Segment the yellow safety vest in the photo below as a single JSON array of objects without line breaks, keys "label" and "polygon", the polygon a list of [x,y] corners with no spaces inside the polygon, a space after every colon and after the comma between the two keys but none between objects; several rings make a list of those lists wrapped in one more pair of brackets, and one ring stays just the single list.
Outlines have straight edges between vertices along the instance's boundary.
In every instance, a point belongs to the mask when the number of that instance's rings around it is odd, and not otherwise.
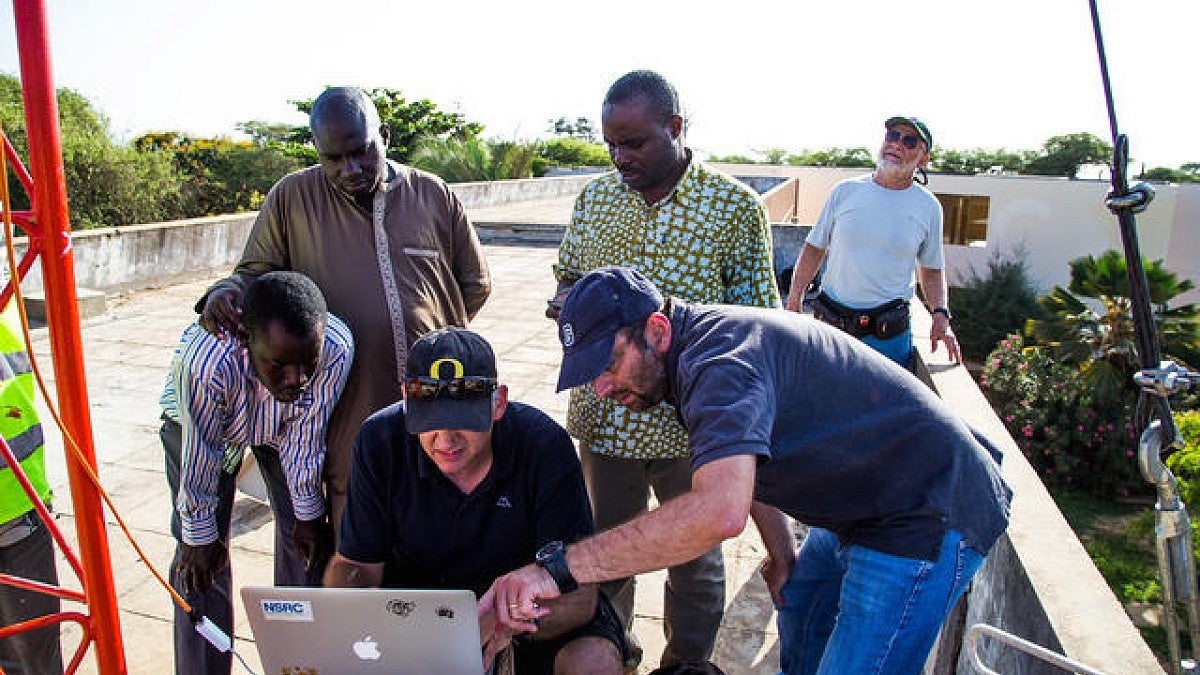
[{"label": "yellow safety vest", "polygon": [[[25,350],[15,305],[11,302],[0,315],[0,434],[9,445],[24,472],[43,501],[49,502],[51,494],[45,470],[43,432],[34,406],[34,382],[29,357]],[[4,457],[0,454],[0,524],[29,512],[33,507],[27,496]]]}]

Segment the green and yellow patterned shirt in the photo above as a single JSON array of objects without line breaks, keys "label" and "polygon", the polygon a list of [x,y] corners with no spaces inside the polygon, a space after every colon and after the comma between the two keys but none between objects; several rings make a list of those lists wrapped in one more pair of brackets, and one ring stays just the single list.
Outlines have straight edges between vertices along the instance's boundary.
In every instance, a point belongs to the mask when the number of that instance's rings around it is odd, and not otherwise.
[{"label": "green and yellow patterned shirt", "polygon": [[[559,282],[603,266],[625,266],[638,270],[665,294],[693,302],[780,307],[780,298],[773,271],[771,235],[763,205],[754,192],[736,180],[693,159],[671,194],[649,206],[639,193],[625,186],[616,171],[603,175],[587,185],[576,200],[572,220],[562,242],[554,272]],[[572,390],[570,397],[566,430],[579,440],[581,449],[626,459],[659,459],[687,457],[687,436],[670,405],[663,403],[640,414],[612,401],[599,399],[590,384]]]}]

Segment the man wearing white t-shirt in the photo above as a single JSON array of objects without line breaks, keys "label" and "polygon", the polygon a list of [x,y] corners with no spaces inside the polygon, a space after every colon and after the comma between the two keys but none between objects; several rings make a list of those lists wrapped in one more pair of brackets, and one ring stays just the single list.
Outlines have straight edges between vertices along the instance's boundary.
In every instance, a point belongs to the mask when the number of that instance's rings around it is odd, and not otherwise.
[{"label": "man wearing white t-shirt", "polygon": [[877,169],[871,174],[843,181],[834,187],[796,262],[786,308],[799,313],[804,291],[825,261],[820,294],[814,303],[814,316],[857,337],[901,365],[908,365],[912,343],[908,307],[914,292],[914,272],[933,315],[930,348],[936,351],[939,342],[944,343],[950,357],[961,364],[961,351],[950,325],[942,243],[942,208],[930,190],[914,182],[914,176],[928,161],[933,137],[925,123],[914,117],[890,117],[885,123],[885,137],[878,156]]}]

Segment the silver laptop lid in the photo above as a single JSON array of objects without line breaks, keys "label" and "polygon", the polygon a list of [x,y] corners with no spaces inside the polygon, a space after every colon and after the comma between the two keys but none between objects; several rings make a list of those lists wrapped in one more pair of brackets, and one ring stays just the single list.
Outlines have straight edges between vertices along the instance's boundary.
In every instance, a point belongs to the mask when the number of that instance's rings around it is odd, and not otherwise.
[{"label": "silver laptop lid", "polygon": [[245,587],[240,590],[265,673],[277,675],[344,675],[350,673],[404,675],[439,673],[450,675],[479,675],[483,672],[475,596],[467,590],[366,589]]}]

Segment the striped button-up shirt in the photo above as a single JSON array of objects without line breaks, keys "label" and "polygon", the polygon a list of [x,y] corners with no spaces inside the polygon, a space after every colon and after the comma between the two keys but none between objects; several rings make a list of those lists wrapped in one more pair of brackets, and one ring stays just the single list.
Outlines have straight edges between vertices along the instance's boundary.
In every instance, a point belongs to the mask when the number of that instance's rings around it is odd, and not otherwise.
[{"label": "striped button-up shirt", "polygon": [[165,415],[182,426],[182,449],[180,487],[176,500],[184,543],[195,546],[211,543],[219,538],[216,517],[218,480],[222,471],[236,468],[246,446],[268,446],[277,449],[297,519],[314,520],[325,512],[320,480],[326,453],[326,425],[344,387],[353,359],[353,341],[347,325],[329,314],[319,360],[312,379],[296,402],[286,403],[276,400],[254,375],[247,350],[237,341],[217,339],[195,323],[183,331],[160,402]]}]

